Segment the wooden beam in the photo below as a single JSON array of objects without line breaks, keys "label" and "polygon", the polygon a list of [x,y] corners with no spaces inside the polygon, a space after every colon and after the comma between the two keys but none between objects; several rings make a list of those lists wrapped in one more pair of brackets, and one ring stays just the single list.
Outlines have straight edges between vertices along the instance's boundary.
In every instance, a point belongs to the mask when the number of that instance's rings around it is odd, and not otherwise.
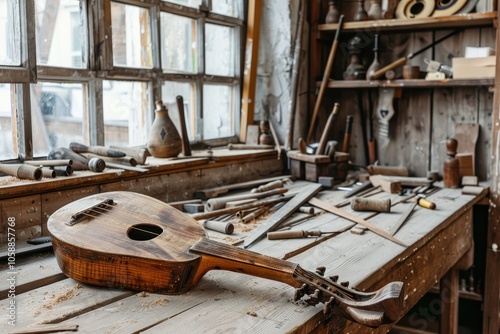
[{"label": "wooden beam", "polygon": [[245,56],[243,72],[243,82],[242,99],[241,112],[240,133],[239,137],[241,142],[246,142],[247,125],[253,124],[254,118],[255,97],[259,41],[261,11],[261,0],[249,0],[248,5],[248,14],[246,39]]},{"label": "wooden beam", "polygon": [[[500,326],[500,305],[499,301],[500,297],[500,283],[498,279],[498,274],[500,271],[500,254],[493,251],[493,243],[500,245],[500,221],[498,218],[500,215],[500,157],[497,153],[500,148],[500,66],[497,66],[495,75],[494,98],[492,113],[492,120],[491,124],[493,125],[491,138],[492,150],[490,165],[490,199],[486,260],[485,287],[485,295],[483,317],[483,333],[494,334],[498,334]],[[497,48],[500,44],[500,31],[497,26],[496,35],[496,42]],[[500,62],[500,53],[496,52],[496,63]],[[497,12],[497,22],[500,17],[500,13]]]}]

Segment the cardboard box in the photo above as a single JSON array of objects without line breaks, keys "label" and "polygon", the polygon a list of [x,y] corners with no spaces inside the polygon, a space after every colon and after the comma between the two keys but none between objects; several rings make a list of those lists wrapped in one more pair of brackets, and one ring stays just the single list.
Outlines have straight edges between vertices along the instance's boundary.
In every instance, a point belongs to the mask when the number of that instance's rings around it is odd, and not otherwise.
[{"label": "cardboard box", "polygon": [[456,57],[452,59],[453,73],[453,78],[456,79],[483,78],[495,78],[495,72],[496,56],[490,56],[488,57],[470,58]]}]

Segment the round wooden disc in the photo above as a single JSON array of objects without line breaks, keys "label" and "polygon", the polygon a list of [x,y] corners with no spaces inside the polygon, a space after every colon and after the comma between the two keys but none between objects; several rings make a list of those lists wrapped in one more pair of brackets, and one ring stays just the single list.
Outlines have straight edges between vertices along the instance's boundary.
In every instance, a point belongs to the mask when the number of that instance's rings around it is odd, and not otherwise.
[{"label": "round wooden disc", "polygon": [[434,17],[450,16],[456,13],[461,9],[462,9],[467,2],[467,0],[452,0],[448,1],[443,1],[437,2],[434,11],[431,16]]},{"label": "round wooden disc", "polygon": [[430,17],[433,12],[435,7],[435,0],[401,0],[398,4],[396,8],[395,13],[396,18],[405,18],[409,19]]}]

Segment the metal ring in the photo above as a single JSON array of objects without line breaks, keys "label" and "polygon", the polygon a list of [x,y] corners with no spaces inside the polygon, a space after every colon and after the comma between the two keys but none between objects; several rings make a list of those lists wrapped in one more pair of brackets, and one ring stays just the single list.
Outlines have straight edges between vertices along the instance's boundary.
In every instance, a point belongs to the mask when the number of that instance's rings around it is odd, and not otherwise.
[{"label": "metal ring", "polygon": [[396,8],[395,13],[396,18],[405,18],[409,19],[416,18],[423,18],[431,16],[434,10],[435,6],[435,0],[401,0],[398,4]]}]

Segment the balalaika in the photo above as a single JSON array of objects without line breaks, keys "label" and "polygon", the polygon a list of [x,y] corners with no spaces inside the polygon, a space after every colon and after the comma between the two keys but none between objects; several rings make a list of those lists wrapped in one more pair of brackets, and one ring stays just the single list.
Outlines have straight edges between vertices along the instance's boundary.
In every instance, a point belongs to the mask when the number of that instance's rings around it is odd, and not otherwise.
[{"label": "balalaika", "polygon": [[335,278],[327,279],[318,274],[305,270],[297,264],[267,256],[208,239],[204,229],[196,220],[163,202],[141,194],[119,191],[93,195],[73,202],[63,207],[50,216],[48,224],[57,261],[64,274],[78,281],[89,284],[167,294],[180,294],[192,289],[209,270],[218,269],[242,273],[285,283],[296,288],[294,301],[301,299],[312,305],[323,303],[325,316],[336,314],[363,325],[374,327],[398,320],[403,304],[403,282],[393,282],[374,292],[360,292],[337,283]]}]

